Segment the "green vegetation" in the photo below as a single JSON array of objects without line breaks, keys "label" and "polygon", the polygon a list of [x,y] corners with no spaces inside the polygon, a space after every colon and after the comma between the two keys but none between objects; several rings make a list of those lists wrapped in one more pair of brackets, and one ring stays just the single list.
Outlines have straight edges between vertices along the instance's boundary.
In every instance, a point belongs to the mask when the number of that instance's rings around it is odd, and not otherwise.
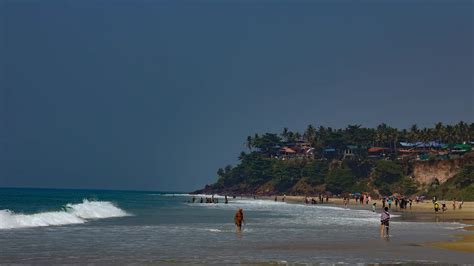
[{"label": "green vegetation", "polygon": [[[399,163],[393,161],[379,160],[372,160],[356,161],[350,160],[339,162],[294,159],[282,160],[266,157],[256,151],[241,157],[241,163],[234,168],[228,167],[218,170],[219,180],[209,188],[218,191],[225,191],[229,193],[255,194],[262,185],[270,189],[268,193],[285,193],[292,194],[292,188],[298,184],[300,194],[306,191],[301,191],[301,187],[321,187],[323,191],[327,191],[336,194],[359,192],[368,192],[374,194],[390,195],[396,193],[407,195],[415,193],[417,189],[416,184],[408,177]],[[308,194],[314,190],[307,190]]]},{"label": "green vegetation", "polygon": [[[343,129],[334,129],[330,127],[308,125],[306,129],[302,134],[298,132],[292,132],[288,128],[284,128],[281,134],[266,133],[262,135],[247,136],[246,147],[251,151],[254,149],[268,154],[269,153],[275,152],[276,147],[280,146],[286,142],[294,142],[298,140],[303,140],[309,143],[315,148],[317,152],[321,153],[325,147],[331,147],[337,149],[344,149],[349,145],[354,145],[360,148],[365,148],[373,146],[384,147],[395,150],[398,142],[415,142],[419,141],[424,142],[436,140],[451,146],[464,142],[468,142],[474,140],[474,123],[468,124],[462,121],[454,125],[445,125],[442,123],[438,123],[432,128],[420,128],[415,124],[411,126],[409,130],[404,129],[400,130],[383,123],[374,128],[365,128],[360,125],[349,125]],[[362,155],[366,152],[361,150]]]},{"label": "green vegetation", "polygon": [[474,164],[466,164],[458,174],[441,185],[437,184],[432,184],[428,192],[428,195],[449,200],[453,200],[455,199],[459,200],[472,201],[474,200]]},{"label": "green vegetation", "polygon": [[340,167],[342,168],[337,168],[329,172],[326,178],[326,188],[327,190],[336,194],[340,194],[344,192],[352,192],[352,188],[353,188],[356,181],[356,177],[355,176],[350,169],[345,167]]},{"label": "green vegetation", "polygon": [[417,192],[417,184],[413,180],[406,176],[407,173],[404,172],[402,165],[394,161],[377,161],[374,168],[373,172],[374,180],[373,185],[378,188],[380,193],[384,195],[390,195],[396,193],[404,195],[409,195],[413,194]]},{"label": "green vegetation", "polygon": [[[234,167],[228,166],[217,171],[218,179],[216,183],[207,187],[199,192],[209,192],[243,194],[272,194],[279,193],[294,194],[319,193],[327,191],[336,194],[367,192],[373,195],[390,195],[394,194],[411,195],[419,192],[421,185],[416,183],[410,176],[410,162],[395,160],[398,142],[435,141],[443,142],[453,147],[462,142],[470,142],[474,137],[474,123],[459,122],[455,125],[436,124],[434,128],[419,129],[415,124],[408,130],[399,130],[383,124],[373,128],[364,128],[359,125],[350,125],[343,129],[333,129],[329,127],[315,127],[310,124],[303,133],[293,132],[285,128],[281,134],[266,133],[247,137],[246,144],[248,151],[240,154],[238,164]],[[474,200],[474,165],[466,165],[460,173],[447,182],[441,185],[435,183],[430,186],[427,193],[441,197],[470,199]],[[350,148],[355,156],[347,158],[327,158],[324,153],[329,147],[339,151]],[[368,147],[382,147],[393,152],[384,159],[368,157]],[[305,147],[298,150],[297,142],[304,143]],[[315,152],[309,156],[305,152],[310,150]],[[282,147],[294,147],[293,150]]]}]

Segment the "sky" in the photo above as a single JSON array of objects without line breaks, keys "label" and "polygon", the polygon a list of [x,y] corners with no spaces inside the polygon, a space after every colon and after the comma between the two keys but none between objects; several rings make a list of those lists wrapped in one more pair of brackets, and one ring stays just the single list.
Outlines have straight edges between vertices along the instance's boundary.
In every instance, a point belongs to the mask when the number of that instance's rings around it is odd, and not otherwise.
[{"label": "sky", "polygon": [[473,7],[473,1],[233,1],[229,0],[189,1],[140,0],[96,1],[0,0],[0,187],[84,188],[174,191],[193,191],[216,181],[216,169],[235,163],[248,135],[267,132],[281,132],[284,126],[294,130],[303,130],[309,124],[340,128],[352,123],[372,127],[383,122],[395,127],[406,128],[415,123],[421,126],[432,126],[435,122],[454,123],[461,120],[473,123],[473,72]]}]

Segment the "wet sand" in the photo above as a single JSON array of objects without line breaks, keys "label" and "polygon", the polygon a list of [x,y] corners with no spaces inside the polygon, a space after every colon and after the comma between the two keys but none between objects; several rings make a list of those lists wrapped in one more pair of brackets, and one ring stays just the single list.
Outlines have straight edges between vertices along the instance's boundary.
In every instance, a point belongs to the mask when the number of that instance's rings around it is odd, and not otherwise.
[{"label": "wet sand", "polygon": [[[426,243],[426,246],[458,251],[474,253],[474,225],[474,202],[464,202],[461,210],[459,207],[460,202],[456,202],[456,209],[453,209],[453,201],[446,201],[447,210],[444,212],[440,211],[436,214],[434,211],[433,205],[431,201],[426,200],[423,202],[413,202],[412,207],[407,206],[407,209],[402,210],[398,208],[393,204],[390,213],[401,215],[397,218],[404,221],[433,222],[457,222],[468,225],[463,229],[467,230],[462,234],[453,235],[457,239],[450,241],[442,242]],[[359,204],[353,199],[351,199],[347,207],[353,209],[365,209],[371,212],[373,203],[376,202],[376,211],[380,212],[382,205],[382,200],[373,200],[368,204]],[[286,196],[286,201],[294,203],[304,203],[305,196]],[[342,199],[338,198],[329,198],[328,203],[324,198],[324,204],[344,205]],[[277,199],[281,201],[282,197],[280,195]],[[314,200],[318,200],[315,196]],[[440,205],[443,201],[439,201]],[[275,199],[273,197],[268,199]]]}]

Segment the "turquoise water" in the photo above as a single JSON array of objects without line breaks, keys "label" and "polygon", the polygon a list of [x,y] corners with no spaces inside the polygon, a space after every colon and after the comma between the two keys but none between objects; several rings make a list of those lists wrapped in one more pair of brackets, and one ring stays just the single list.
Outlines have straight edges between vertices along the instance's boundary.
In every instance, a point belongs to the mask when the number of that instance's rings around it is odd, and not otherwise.
[{"label": "turquoise water", "polygon": [[[471,263],[471,254],[446,251],[420,246],[425,242],[447,239],[452,235],[461,231],[462,225],[454,223],[420,223],[397,221],[396,216],[391,224],[391,236],[389,240],[379,238],[379,214],[366,210],[352,210],[330,205],[304,205],[242,198],[230,199],[229,204],[224,204],[222,197],[219,204],[190,203],[191,195],[153,192],[25,189],[0,189],[0,263],[18,262],[23,263],[173,263],[221,264],[267,262],[363,263],[432,262]],[[233,223],[233,215],[238,208],[244,208],[246,223],[241,234],[236,233]]]}]

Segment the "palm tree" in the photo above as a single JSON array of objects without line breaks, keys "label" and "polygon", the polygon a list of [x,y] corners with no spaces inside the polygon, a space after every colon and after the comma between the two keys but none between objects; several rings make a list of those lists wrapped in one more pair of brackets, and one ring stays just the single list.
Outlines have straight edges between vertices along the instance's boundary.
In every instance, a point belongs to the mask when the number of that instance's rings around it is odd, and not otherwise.
[{"label": "palm tree", "polygon": [[434,131],[435,131],[435,135],[438,141],[444,141],[446,132],[445,128],[442,122],[437,122],[439,123],[436,123]]},{"label": "palm tree", "polygon": [[427,142],[432,140],[433,136],[433,130],[430,128],[424,128],[420,131],[420,135],[419,139],[424,142]]},{"label": "palm tree", "polygon": [[399,139],[406,141],[408,140],[408,133],[407,129],[403,129],[400,133],[399,131]]},{"label": "palm tree", "polygon": [[449,144],[454,144],[456,140],[454,134],[455,133],[454,128],[452,125],[447,125],[446,128],[446,142]]},{"label": "palm tree", "polygon": [[396,152],[398,139],[398,131],[396,128],[388,127],[387,130],[387,140],[389,141],[390,147],[393,152]]},{"label": "palm tree", "polygon": [[471,123],[469,126],[469,141],[474,141],[474,123]]},{"label": "palm tree", "polygon": [[385,146],[387,142],[388,138],[388,127],[385,123],[381,123],[383,124],[378,125],[376,129],[376,142],[381,146]]},{"label": "palm tree", "polygon": [[465,122],[461,121],[456,125],[455,126],[456,132],[456,136],[459,142],[469,141],[468,136],[469,136],[468,129],[469,129],[467,124]]},{"label": "palm tree", "polygon": [[301,140],[302,137],[300,133],[298,132],[297,131],[294,135],[295,140]]},{"label": "palm tree", "polygon": [[225,174],[230,173],[231,169],[232,171],[232,166],[231,165],[227,165],[224,169],[224,172],[227,173]]},{"label": "palm tree", "polygon": [[288,141],[289,131],[287,127],[284,127],[283,132],[282,131],[281,135],[284,140],[284,141]]},{"label": "palm tree", "polygon": [[246,145],[250,152],[252,149],[253,145],[252,141],[253,141],[251,136],[248,136],[247,138]]},{"label": "palm tree", "polygon": [[289,142],[294,142],[296,139],[295,133],[291,131],[288,131],[287,136],[287,137],[286,141]]},{"label": "palm tree", "polygon": [[417,125],[415,124],[413,124],[410,129],[409,138],[411,142],[415,142],[419,140],[419,133],[420,133]]},{"label": "palm tree", "polygon": [[224,170],[221,168],[219,168],[217,172],[217,174],[219,177],[223,177],[225,174]]},{"label": "palm tree", "polygon": [[305,141],[310,142],[310,143],[314,141],[316,137],[316,129],[310,123],[307,128],[304,134],[303,135],[303,139],[304,137]]},{"label": "palm tree", "polygon": [[349,144],[357,145],[361,146],[363,145],[362,142],[364,138],[363,134],[362,136],[361,125],[348,125],[344,131],[343,134],[344,137],[348,143]]}]

